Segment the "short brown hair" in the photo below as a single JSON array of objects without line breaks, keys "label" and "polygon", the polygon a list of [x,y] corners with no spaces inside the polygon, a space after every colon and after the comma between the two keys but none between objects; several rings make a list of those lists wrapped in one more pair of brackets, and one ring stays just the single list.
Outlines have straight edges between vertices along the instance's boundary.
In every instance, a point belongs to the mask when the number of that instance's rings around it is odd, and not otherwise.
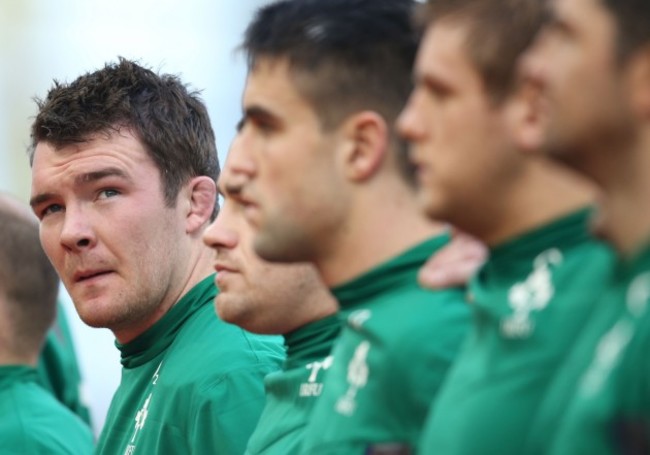
[{"label": "short brown hair", "polygon": [[602,4],[613,17],[616,23],[618,52],[619,59],[623,62],[629,57],[636,53],[640,49],[650,44],[650,28],[648,24],[650,20],[650,3],[646,0],[603,0]]},{"label": "short brown hair", "polygon": [[429,0],[418,12],[415,19],[419,26],[426,27],[444,19],[460,22],[468,26],[468,31],[465,45],[470,59],[482,78],[486,92],[495,103],[500,103],[512,93],[517,84],[517,64],[519,57],[533,41],[544,22],[546,17],[545,1],[539,0]]},{"label": "short brown hair", "polygon": [[64,84],[56,81],[44,99],[37,99],[38,113],[31,127],[32,146],[30,152],[30,162],[33,161],[34,149],[39,142],[47,142],[58,148],[86,141],[99,134],[109,136],[123,128],[129,130],[140,140],[160,171],[167,205],[173,207],[181,187],[193,177],[205,175],[216,181],[220,171],[214,134],[206,108],[198,93],[187,86],[177,76],[169,74],[159,74],[130,60],[120,58],[116,63],[108,63],[103,68],[80,76],[71,83]]},{"label": "short brown hair", "polygon": [[47,331],[55,319],[57,298],[59,285],[59,278],[43,250],[39,239],[38,224],[26,209],[21,211],[18,204],[5,196],[0,196],[0,236],[3,240],[0,247],[0,292],[4,297],[1,312],[7,323],[2,325],[8,333],[1,334],[4,351],[19,357],[29,357],[39,353]]}]

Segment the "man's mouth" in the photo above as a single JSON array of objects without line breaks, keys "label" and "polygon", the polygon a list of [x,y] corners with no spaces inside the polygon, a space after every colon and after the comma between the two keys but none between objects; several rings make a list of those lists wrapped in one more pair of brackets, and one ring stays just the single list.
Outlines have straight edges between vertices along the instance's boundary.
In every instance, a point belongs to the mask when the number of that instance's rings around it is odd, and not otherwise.
[{"label": "man's mouth", "polygon": [[232,266],[228,264],[218,262],[214,264],[214,268],[217,273],[224,272],[236,272],[236,269]]},{"label": "man's mouth", "polygon": [[81,282],[89,280],[94,278],[112,273],[112,270],[88,270],[86,271],[80,271],[74,274],[74,282]]}]

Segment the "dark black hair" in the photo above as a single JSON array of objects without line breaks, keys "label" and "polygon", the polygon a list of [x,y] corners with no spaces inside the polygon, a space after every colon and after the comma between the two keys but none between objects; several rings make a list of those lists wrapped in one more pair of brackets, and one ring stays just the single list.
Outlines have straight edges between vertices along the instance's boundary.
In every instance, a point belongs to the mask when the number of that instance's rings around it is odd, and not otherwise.
[{"label": "dark black hair", "polygon": [[[372,110],[382,115],[393,132],[394,124],[412,89],[412,71],[419,39],[411,20],[415,3],[411,0],[282,0],[260,8],[246,31],[242,47],[247,57],[249,70],[253,71],[259,59],[286,59],[299,91],[315,110],[325,130],[334,128],[352,113],[363,110]],[[400,166],[406,166],[406,145],[393,133],[392,140],[399,152]]]},{"label": "dark black hair", "polygon": [[617,27],[617,40],[619,56],[622,61],[633,54],[641,48],[650,44],[650,3],[646,0],[602,0],[604,5],[613,16]]}]

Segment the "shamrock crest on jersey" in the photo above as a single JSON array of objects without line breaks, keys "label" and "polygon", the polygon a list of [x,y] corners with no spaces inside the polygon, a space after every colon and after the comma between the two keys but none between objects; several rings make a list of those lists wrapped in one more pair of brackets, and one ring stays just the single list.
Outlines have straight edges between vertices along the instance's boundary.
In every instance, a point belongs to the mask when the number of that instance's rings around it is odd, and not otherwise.
[{"label": "shamrock crest on jersey", "polygon": [[338,400],[336,405],[336,409],[340,414],[350,416],[353,414],[356,408],[356,395],[359,389],[363,388],[367,384],[369,373],[369,369],[367,363],[367,356],[370,349],[370,343],[367,341],[362,341],[356,349],[354,354],[348,365],[347,380],[349,384],[349,388],[345,395]]},{"label": "shamrock crest on jersey", "polygon": [[517,283],[510,288],[508,296],[508,303],[514,313],[501,320],[501,333],[508,338],[526,338],[531,335],[534,329],[534,321],[529,317],[533,311],[539,311],[545,308],[555,293],[555,288],[552,281],[552,267],[560,264],[563,259],[562,253],[557,249],[553,248],[540,253],[533,261],[533,270],[524,281]]}]

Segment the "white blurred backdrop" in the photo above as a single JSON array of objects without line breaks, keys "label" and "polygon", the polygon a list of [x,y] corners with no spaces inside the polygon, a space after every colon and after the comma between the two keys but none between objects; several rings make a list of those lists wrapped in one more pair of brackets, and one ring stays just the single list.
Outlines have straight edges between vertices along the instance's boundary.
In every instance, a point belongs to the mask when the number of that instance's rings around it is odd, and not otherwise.
[{"label": "white blurred backdrop", "polygon": [[[219,154],[222,164],[240,114],[239,102],[245,76],[245,61],[235,52],[247,24],[256,8],[269,1],[259,0],[0,0],[0,190],[11,193],[27,203],[30,191],[30,174],[26,151],[29,141],[29,126],[35,113],[34,96],[44,97],[53,80],[70,81],[80,74],[96,69],[120,56],[134,59],[161,72],[177,74],[187,83],[200,90],[209,110],[217,138]],[[119,355],[111,333],[104,329],[90,329],[79,320],[71,303],[66,298],[66,310],[72,325],[96,433],[101,430],[110,399],[119,381]]]}]

